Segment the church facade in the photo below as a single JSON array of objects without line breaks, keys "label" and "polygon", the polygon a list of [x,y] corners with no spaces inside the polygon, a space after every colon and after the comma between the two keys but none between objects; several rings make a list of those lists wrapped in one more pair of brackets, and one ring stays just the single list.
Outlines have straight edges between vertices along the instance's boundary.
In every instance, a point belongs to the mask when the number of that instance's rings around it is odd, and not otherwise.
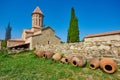
[{"label": "church facade", "polygon": [[7,41],[7,47],[9,48],[20,47],[28,45],[26,46],[30,48],[28,49],[33,49],[37,47],[39,45],[55,44],[59,44],[61,40],[60,39],[60,38],[55,35],[55,31],[49,26],[43,26],[43,20],[44,16],[42,12],[38,6],[37,6],[33,12],[32,15],[32,28],[30,29],[24,29],[22,33],[22,38],[11,39]]}]

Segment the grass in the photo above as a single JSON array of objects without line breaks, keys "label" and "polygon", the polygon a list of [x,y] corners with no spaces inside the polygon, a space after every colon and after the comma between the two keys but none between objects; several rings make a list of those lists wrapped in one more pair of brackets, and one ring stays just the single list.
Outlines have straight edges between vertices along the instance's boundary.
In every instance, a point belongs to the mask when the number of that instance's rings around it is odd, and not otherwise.
[{"label": "grass", "polygon": [[74,67],[70,64],[63,64],[59,62],[54,62],[50,59],[38,58],[34,55],[32,51],[23,52],[19,54],[13,55],[6,55],[7,51],[0,51],[0,80],[120,80],[120,67],[119,65],[118,71],[113,74],[108,74],[99,69],[95,70],[89,69],[87,63],[87,66],[83,68],[78,67]]}]

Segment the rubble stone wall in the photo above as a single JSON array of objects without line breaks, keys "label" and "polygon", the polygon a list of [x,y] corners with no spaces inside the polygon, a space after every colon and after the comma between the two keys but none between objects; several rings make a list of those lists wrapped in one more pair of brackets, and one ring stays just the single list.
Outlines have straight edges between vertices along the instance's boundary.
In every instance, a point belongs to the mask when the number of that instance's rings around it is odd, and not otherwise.
[{"label": "rubble stone wall", "polygon": [[105,36],[93,37],[85,38],[85,41],[92,41],[90,42],[99,41],[107,41],[108,42],[114,40],[120,40],[120,34],[115,34],[117,35],[109,35]]},{"label": "rubble stone wall", "polygon": [[120,63],[120,40],[111,40],[113,41],[105,42],[107,41],[102,41],[88,42],[72,43],[57,44],[55,45],[49,44],[51,45],[43,45],[45,46],[41,45],[37,45],[36,49],[48,51],[46,50],[50,50],[54,52],[55,53],[62,53],[66,55],[68,54],[72,54],[74,55],[79,54],[83,55],[87,57],[87,59],[94,57],[100,58],[105,57],[110,57],[116,60]]}]

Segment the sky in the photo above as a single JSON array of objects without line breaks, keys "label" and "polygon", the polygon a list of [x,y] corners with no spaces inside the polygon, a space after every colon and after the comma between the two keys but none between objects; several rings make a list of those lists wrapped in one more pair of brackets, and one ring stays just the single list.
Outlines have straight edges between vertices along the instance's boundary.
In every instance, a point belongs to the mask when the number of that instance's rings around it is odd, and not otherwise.
[{"label": "sky", "polygon": [[60,40],[66,42],[67,38],[67,33],[70,21],[71,12],[71,8],[74,7],[75,11],[75,15],[77,16],[79,22],[78,23],[80,34],[80,40],[81,40],[88,34],[95,34],[104,32],[108,32],[113,31],[120,30],[120,0],[0,0],[0,39],[4,39],[5,34],[5,30],[9,22],[12,28],[11,35],[12,38],[21,38],[22,33],[23,29],[30,29],[32,25],[32,19],[31,14],[36,7],[37,6],[39,6],[42,11],[44,15],[44,24],[45,26],[49,26],[55,30],[55,34],[59,37],[62,39]]}]

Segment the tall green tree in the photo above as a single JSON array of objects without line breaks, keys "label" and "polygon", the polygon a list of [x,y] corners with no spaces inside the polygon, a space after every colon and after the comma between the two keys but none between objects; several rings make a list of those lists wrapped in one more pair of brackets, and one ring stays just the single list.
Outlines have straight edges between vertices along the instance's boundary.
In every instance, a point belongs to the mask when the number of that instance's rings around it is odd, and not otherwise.
[{"label": "tall green tree", "polygon": [[9,21],[7,28],[6,29],[5,40],[8,41],[6,40],[11,39],[11,31],[12,29],[10,25],[10,23]]},{"label": "tall green tree", "polygon": [[67,41],[68,43],[79,42],[79,34],[78,21],[77,17],[75,15],[75,11],[73,7],[71,9],[71,17],[69,26],[68,30]]}]

